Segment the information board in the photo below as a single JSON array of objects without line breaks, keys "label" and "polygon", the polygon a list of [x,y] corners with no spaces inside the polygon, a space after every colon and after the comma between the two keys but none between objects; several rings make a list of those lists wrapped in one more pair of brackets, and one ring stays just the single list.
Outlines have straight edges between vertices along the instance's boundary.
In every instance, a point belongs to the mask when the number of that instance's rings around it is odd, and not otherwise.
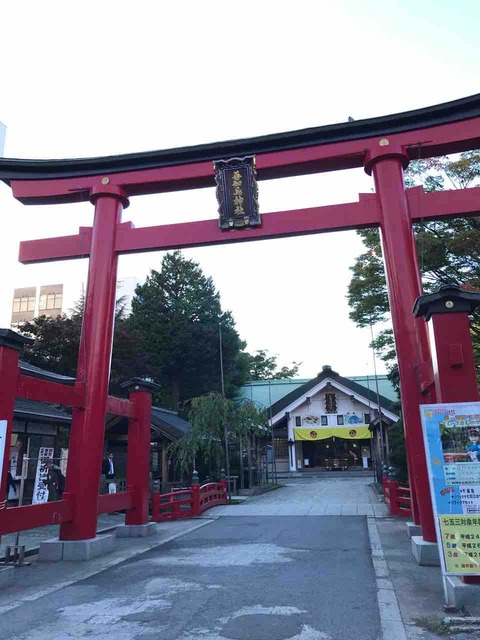
[{"label": "information board", "polygon": [[428,405],[420,405],[422,423],[431,491],[436,523],[438,541],[441,548],[442,569],[445,575],[480,575],[480,401],[470,403],[451,403]]}]

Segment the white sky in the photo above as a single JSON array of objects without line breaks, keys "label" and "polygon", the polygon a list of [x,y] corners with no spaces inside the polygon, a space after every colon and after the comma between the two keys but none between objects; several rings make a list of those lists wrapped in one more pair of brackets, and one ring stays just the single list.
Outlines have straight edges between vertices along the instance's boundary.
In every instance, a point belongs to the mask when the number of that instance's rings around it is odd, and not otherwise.
[{"label": "white sky", "polygon": [[[478,3],[473,1],[415,0],[274,1],[212,2],[208,0],[166,2],[27,0],[2,4],[0,16],[0,120],[7,125],[5,157],[48,158],[95,156],[165,148],[265,134],[393,113],[459,98],[478,92]],[[363,248],[353,231],[332,234],[187,250],[185,255],[197,259],[221,292],[223,307],[233,311],[239,332],[250,350],[265,348],[279,356],[279,362],[302,361],[301,376],[313,376],[327,363],[344,375],[363,374],[372,369],[368,330],[358,330],[348,318],[346,294],[350,273],[348,268]],[[9,188],[2,184],[0,188],[1,235],[0,326],[9,326],[13,287],[62,282],[78,292],[86,271],[86,261],[72,261],[24,267],[17,262],[19,240],[75,234],[79,226],[92,224],[93,206],[86,204],[28,208],[12,199]],[[357,200],[357,193],[372,190],[372,180],[360,170],[260,182],[260,205],[263,212]],[[213,189],[178,193],[134,198],[122,217],[140,226],[217,217]],[[161,252],[120,258],[119,277],[144,277],[150,268],[159,268]]]}]

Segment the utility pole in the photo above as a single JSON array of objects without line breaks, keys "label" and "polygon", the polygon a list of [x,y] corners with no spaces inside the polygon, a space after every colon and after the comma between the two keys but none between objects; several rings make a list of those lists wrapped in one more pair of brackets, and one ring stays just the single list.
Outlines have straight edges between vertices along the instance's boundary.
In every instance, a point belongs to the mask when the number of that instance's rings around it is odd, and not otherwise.
[{"label": "utility pole", "polygon": [[[226,475],[227,477],[227,489],[228,501],[231,502],[230,487],[230,465],[229,460],[228,437],[228,431],[226,422],[225,420],[224,430],[225,452]],[[219,344],[220,362],[221,384],[221,388],[222,396],[225,400],[224,372],[223,363],[223,353],[222,334],[222,330],[221,323],[219,323]]]},{"label": "utility pole", "polygon": [[381,454],[381,458],[380,462],[382,466],[385,464],[385,450],[384,443],[383,424],[381,408],[380,401],[380,396],[379,392],[377,371],[376,364],[376,358],[375,351],[373,345],[373,328],[371,323],[370,326],[372,345],[372,350],[373,360],[374,372],[376,387],[377,402],[380,424],[380,438]]},{"label": "utility pole", "polygon": [[269,406],[270,404],[269,410],[270,414],[271,434],[272,458],[272,480],[275,484],[278,481],[276,469],[275,451],[274,434],[272,411],[271,385],[271,381],[270,378],[268,382],[269,392]]}]

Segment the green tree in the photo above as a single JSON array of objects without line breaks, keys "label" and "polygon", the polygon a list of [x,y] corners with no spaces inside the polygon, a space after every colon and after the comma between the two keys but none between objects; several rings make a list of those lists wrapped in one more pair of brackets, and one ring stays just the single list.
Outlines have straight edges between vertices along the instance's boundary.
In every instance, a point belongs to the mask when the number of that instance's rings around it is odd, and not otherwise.
[{"label": "green tree", "polygon": [[[76,373],[84,306],[84,300],[80,299],[75,305],[70,315],[64,314],[53,317],[43,315],[23,324],[19,328],[20,332],[33,338],[34,342],[30,345],[25,347],[22,353],[22,360],[55,373],[75,377]],[[147,359],[138,349],[139,335],[127,326],[125,315],[125,298],[118,298],[116,305],[114,337],[110,385],[110,393],[115,394],[121,393],[120,384],[131,377],[145,375],[145,371],[148,367]]]},{"label": "green tree", "polygon": [[219,329],[221,325],[225,392],[227,397],[233,397],[246,378],[247,370],[246,356],[242,351],[245,345],[237,333],[231,313],[222,311],[219,295],[211,278],[204,275],[198,263],[184,257],[178,250],[163,257],[160,271],[152,270],[145,283],[137,287],[135,296],[132,302],[132,313],[127,321],[129,326],[141,336],[139,349],[150,355],[149,376],[162,387],[157,399],[164,406],[177,409],[187,400],[211,391],[221,392],[220,354]]},{"label": "green tree", "polygon": [[188,417],[190,427],[185,436],[170,445],[169,452],[176,460],[183,472],[201,464],[210,466],[213,461],[215,468],[226,467],[225,450],[225,430],[229,446],[238,444],[244,438],[264,436],[268,422],[265,410],[259,409],[252,403],[248,401],[237,402],[227,398],[216,392],[211,392],[191,399],[185,403],[185,411]]},{"label": "green tree", "polygon": [[292,362],[290,366],[284,366],[279,369],[277,367],[277,355],[269,356],[267,350],[258,350],[253,354],[247,354],[248,376],[250,380],[283,379],[296,377],[301,362]]},{"label": "green tree", "polygon": [[215,391],[201,396],[192,398],[185,404],[190,427],[184,437],[171,444],[169,448],[170,455],[174,456],[182,472],[186,472],[191,467],[197,466],[201,462],[208,464],[213,460],[217,467],[225,466],[224,432],[230,422],[233,402]]},{"label": "green tree", "polygon": [[[426,221],[413,224],[425,292],[431,292],[447,284],[458,284],[465,288],[480,289],[480,218],[471,217],[446,220]],[[348,290],[348,300],[351,308],[350,317],[360,327],[387,321],[389,312],[389,307],[379,234],[377,229],[358,230],[366,249],[356,260],[351,268],[352,277]],[[427,192],[442,190],[449,188],[466,188],[479,185],[480,169],[480,151],[463,152],[455,161],[447,157],[411,162],[406,173],[406,185],[410,187],[422,185]],[[374,347],[390,368],[395,366],[396,355],[392,329],[380,331],[374,342]],[[477,312],[471,323],[472,337],[477,363],[480,364],[480,316]]]},{"label": "green tree", "polygon": [[408,482],[408,471],[406,455],[406,448],[403,423],[399,420],[397,423],[393,424],[388,427],[388,435],[390,450],[391,448],[389,459],[390,463],[395,469],[396,479],[401,482]]}]

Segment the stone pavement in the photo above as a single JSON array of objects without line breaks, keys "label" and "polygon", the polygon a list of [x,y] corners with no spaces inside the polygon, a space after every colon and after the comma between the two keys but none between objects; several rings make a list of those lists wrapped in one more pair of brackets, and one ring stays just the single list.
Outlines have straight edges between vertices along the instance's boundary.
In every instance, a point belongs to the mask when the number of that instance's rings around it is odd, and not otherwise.
[{"label": "stone pavement", "polygon": [[[405,532],[405,521],[400,518],[386,518],[375,521],[382,547],[389,580],[395,592],[408,640],[438,640],[445,637],[446,630],[442,623],[444,616],[442,609],[444,599],[441,575],[439,567],[417,566],[411,551],[411,543]],[[457,640],[472,640],[480,637],[478,633],[450,635],[448,637]],[[438,631],[443,631],[441,636]],[[472,611],[472,615],[478,614]]]},{"label": "stone pavement", "polygon": [[[59,525],[47,526],[20,532],[19,545],[25,545],[26,552],[31,552],[38,549],[41,542],[58,536]],[[125,518],[124,514],[113,513],[98,516],[98,532],[111,529],[125,522]],[[0,560],[4,559],[6,545],[15,545],[15,534],[1,536]]]},{"label": "stone pavement", "polygon": [[215,507],[204,514],[206,517],[219,516],[272,516],[276,515],[303,516],[336,515],[349,516],[360,515],[364,516],[383,517],[388,516],[388,508],[379,498],[370,486],[373,481],[372,477],[336,478],[331,476],[327,479],[315,480],[295,480],[285,481],[284,487],[249,499],[246,503]]},{"label": "stone pavement", "polygon": [[[413,560],[403,520],[388,517],[369,484],[370,478],[334,478],[291,482],[285,487],[248,500],[245,504],[210,509],[200,518],[159,524],[157,535],[143,539],[116,539],[113,553],[84,563],[38,564],[34,556],[32,566],[14,570],[13,584],[0,591],[0,640],[71,640],[75,638],[99,638],[109,640],[337,640],[353,637],[363,640],[440,640],[445,637],[442,625],[443,590],[438,567],[418,567]],[[474,634],[449,636],[458,640],[477,638]],[[368,517],[356,515],[367,509]]]},{"label": "stone pavement", "polygon": [[12,609],[1,607],[4,596],[0,595],[0,640],[66,640],[90,638],[109,640],[343,640],[353,637],[357,640],[379,640],[380,624],[369,539],[365,517],[304,517],[300,528],[296,517],[221,517],[215,521],[195,520],[196,525],[201,527],[169,542],[75,582],[60,584],[59,565],[50,565],[50,571],[40,566],[23,569],[25,577],[29,573],[57,588],[46,593],[38,591]]}]

